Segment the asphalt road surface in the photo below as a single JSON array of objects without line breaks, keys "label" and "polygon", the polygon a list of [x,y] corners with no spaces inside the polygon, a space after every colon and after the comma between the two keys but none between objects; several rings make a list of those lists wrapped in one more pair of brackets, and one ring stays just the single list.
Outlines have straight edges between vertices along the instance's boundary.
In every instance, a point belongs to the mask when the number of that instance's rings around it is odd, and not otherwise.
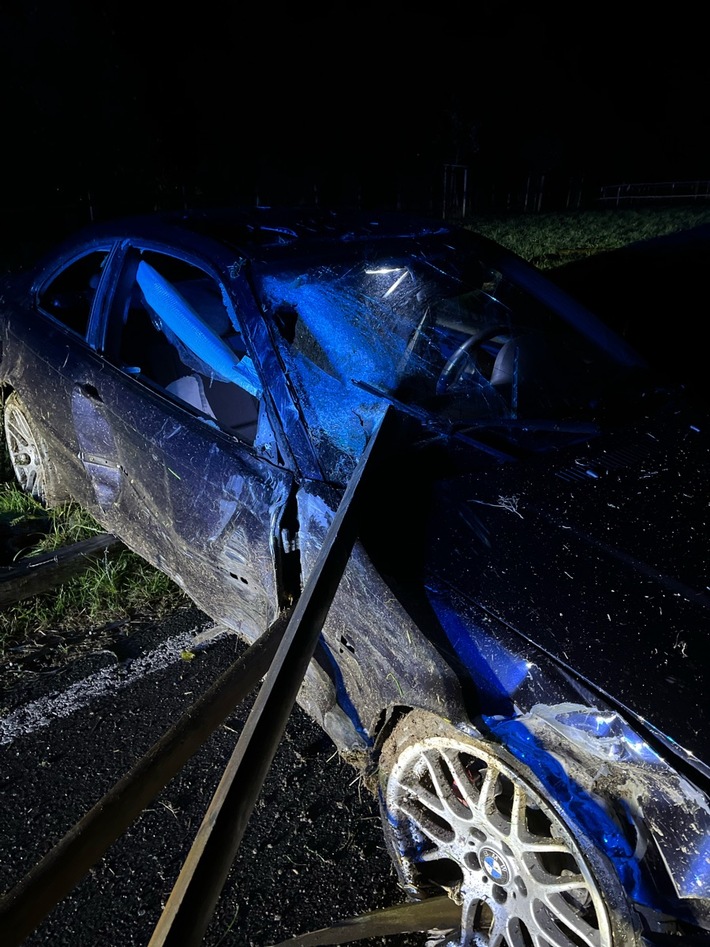
[{"label": "asphalt road surface", "polygon": [[[120,658],[113,652],[97,651],[29,685],[0,686],[0,890],[9,891],[54,844],[115,784],[237,656],[243,646],[233,635],[218,635],[187,661],[180,655],[210,623],[200,612],[187,606],[165,622],[135,637],[132,656]],[[384,845],[377,807],[351,767],[339,757],[323,732],[296,706],[252,816],[204,940],[205,947],[274,944],[300,933],[325,927],[342,918],[404,901]],[[131,947],[148,943],[250,709],[252,697],[225,722],[72,891],[50,911],[24,942],[29,947]],[[425,934],[392,938],[387,943],[424,944]]]}]

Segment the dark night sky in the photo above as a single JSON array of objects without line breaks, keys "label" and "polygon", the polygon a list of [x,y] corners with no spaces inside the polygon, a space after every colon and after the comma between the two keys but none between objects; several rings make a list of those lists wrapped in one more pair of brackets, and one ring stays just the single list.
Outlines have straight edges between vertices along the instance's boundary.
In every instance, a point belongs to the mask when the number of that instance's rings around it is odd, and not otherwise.
[{"label": "dark night sky", "polygon": [[278,8],[201,1],[190,8],[166,3],[31,2],[0,4],[0,59],[3,71],[4,204],[55,191],[67,193],[183,184],[228,192],[240,182],[338,180],[425,176],[448,162],[462,162],[483,173],[518,175],[539,172],[589,176],[604,182],[709,178],[707,56],[700,22],[676,8],[663,16],[623,13],[612,7],[561,20],[557,9],[510,3],[433,5],[432,12],[411,5],[370,3]]}]

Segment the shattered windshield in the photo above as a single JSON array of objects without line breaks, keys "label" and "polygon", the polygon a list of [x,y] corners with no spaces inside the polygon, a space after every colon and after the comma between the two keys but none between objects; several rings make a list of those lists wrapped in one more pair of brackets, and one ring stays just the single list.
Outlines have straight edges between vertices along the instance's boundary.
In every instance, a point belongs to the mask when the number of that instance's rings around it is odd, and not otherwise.
[{"label": "shattered windshield", "polygon": [[284,363],[329,475],[338,480],[360,455],[373,428],[388,403],[394,403],[428,423],[457,431],[527,419],[559,422],[589,418],[630,369],[586,326],[576,327],[491,262],[442,242],[427,248],[419,244],[416,252],[377,252],[264,274],[258,279],[264,309],[275,324]]}]

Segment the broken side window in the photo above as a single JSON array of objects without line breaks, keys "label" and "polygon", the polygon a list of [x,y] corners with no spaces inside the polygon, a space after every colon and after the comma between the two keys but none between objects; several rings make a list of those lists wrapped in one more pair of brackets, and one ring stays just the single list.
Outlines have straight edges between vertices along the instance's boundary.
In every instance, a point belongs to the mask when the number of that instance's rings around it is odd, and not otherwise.
[{"label": "broken side window", "polygon": [[159,253],[146,251],[128,256],[110,315],[109,345],[121,367],[129,373],[160,387],[168,396],[197,410],[250,444],[257,442],[261,411],[261,385],[251,359],[248,355],[235,316],[226,303],[221,287],[211,275],[186,261]]}]

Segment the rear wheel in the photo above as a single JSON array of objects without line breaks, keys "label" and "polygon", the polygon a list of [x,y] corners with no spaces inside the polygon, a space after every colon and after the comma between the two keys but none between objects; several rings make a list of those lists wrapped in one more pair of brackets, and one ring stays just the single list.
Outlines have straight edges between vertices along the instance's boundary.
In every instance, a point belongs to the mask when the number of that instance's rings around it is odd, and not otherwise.
[{"label": "rear wheel", "polygon": [[24,404],[16,393],[12,392],[6,399],[4,407],[4,424],[5,438],[11,465],[17,481],[22,490],[44,504],[58,502],[61,498],[56,480],[44,441]]},{"label": "rear wheel", "polygon": [[381,761],[380,801],[388,846],[405,889],[416,901],[444,890],[461,907],[461,926],[449,936],[447,943],[480,947],[631,947],[638,944],[629,907],[616,876],[604,858],[570,830],[532,777],[504,752],[465,734],[431,715],[414,713],[400,723],[384,746]]}]

